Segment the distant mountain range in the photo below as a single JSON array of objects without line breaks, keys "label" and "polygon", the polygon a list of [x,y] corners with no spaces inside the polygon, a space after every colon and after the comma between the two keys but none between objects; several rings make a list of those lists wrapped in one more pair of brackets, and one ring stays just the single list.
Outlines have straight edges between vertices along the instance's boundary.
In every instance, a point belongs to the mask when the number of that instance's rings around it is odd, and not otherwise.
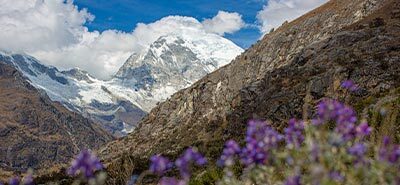
[{"label": "distant mountain range", "polygon": [[171,35],[161,37],[141,52],[133,54],[110,80],[98,80],[87,72],[78,68],[65,71],[61,71],[54,67],[45,65],[30,55],[0,52],[0,60],[13,66],[24,74],[36,88],[44,90],[52,100],[60,102],[66,107],[100,123],[110,132],[117,136],[122,136],[132,131],[136,125],[158,102],[163,101],[179,90],[189,86],[204,76],[227,64],[236,56],[240,54],[243,50],[230,41],[220,36],[213,34],[208,34],[198,37],[189,34]]}]

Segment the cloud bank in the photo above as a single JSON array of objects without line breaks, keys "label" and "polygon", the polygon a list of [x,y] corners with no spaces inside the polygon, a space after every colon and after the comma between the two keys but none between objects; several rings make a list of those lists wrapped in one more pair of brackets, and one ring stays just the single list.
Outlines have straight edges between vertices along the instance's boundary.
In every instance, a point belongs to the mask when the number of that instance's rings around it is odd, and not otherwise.
[{"label": "cloud bank", "polygon": [[74,5],[72,0],[0,0],[0,50],[15,52],[23,52],[32,55],[47,64],[55,66],[61,69],[67,69],[75,67],[82,68],[97,77],[102,79],[106,79],[113,75],[132,53],[138,52],[152,43],[160,36],[172,33],[180,34],[185,32],[222,35],[235,32],[241,29],[245,25],[239,13],[232,13],[221,11],[213,18],[206,19],[202,22],[190,17],[174,16],[169,16],[161,19],[153,23],[147,24],[139,23],[133,31],[129,33],[123,32],[116,30],[107,30],[102,32],[94,31],[89,31],[85,24],[94,20],[95,16],[91,14],[85,9],[80,9]]},{"label": "cloud bank", "polygon": [[245,26],[245,22],[242,20],[242,16],[239,14],[234,12],[234,13],[225,12],[223,11],[219,11],[217,15],[211,19],[205,19],[202,23],[206,31],[220,35],[224,35],[226,33],[233,33],[239,30]]},{"label": "cloud bank", "polygon": [[280,26],[283,22],[287,21],[291,21],[298,17],[315,8],[323,4],[329,0],[269,0],[263,8],[257,15],[257,19],[260,24],[260,31],[265,34],[269,32],[272,28],[276,28]]}]

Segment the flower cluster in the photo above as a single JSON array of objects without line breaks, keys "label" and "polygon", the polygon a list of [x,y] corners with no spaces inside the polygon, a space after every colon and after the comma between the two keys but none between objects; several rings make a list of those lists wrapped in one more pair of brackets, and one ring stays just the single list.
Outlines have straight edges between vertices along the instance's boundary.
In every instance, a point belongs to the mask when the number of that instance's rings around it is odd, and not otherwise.
[{"label": "flower cluster", "polygon": [[320,125],[326,123],[330,121],[335,121],[336,125],[335,131],[342,136],[342,139],[346,141],[352,139],[357,136],[363,137],[369,135],[372,130],[366,122],[361,123],[360,125],[356,126],[357,118],[355,111],[351,107],[344,104],[336,100],[330,99],[324,99],[318,104],[317,109],[317,117],[314,119],[312,121],[314,125]]},{"label": "flower cluster", "polygon": [[[34,185],[33,177],[32,172],[32,170],[28,170],[28,172],[22,179],[22,181],[18,176],[10,178],[8,182],[9,185]],[[1,181],[0,184],[1,185],[2,185]]]},{"label": "flower cluster", "polygon": [[351,107],[347,106],[340,102],[336,100],[332,99],[324,99],[318,104],[317,109],[317,115],[316,119],[313,119],[313,124],[316,125],[320,125],[329,121],[334,121],[339,125],[351,124],[356,122],[357,121],[357,117],[355,112]]},{"label": "flower cluster", "polygon": [[293,146],[296,148],[300,147],[300,146],[303,142],[305,138],[304,135],[304,123],[303,121],[299,121],[295,119],[291,119],[290,121],[289,119],[288,127],[284,129],[285,135],[285,139],[288,146]]},{"label": "flower cluster", "polygon": [[355,159],[355,163],[358,164],[364,163],[364,158],[366,151],[367,153],[367,148],[365,144],[363,143],[356,143],[356,144],[348,149],[348,153],[352,155]]},{"label": "flower cluster", "polygon": [[257,120],[252,120],[248,122],[248,127],[246,137],[246,144],[240,153],[241,161],[244,165],[249,166],[255,164],[266,164],[270,150],[277,147],[279,142],[283,140],[284,137],[267,124],[269,123],[263,121]]},{"label": "flower cluster", "polygon": [[149,169],[151,173],[157,174],[158,175],[162,175],[171,168],[172,168],[173,164],[166,158],[159,155],[154,155],[156,156],[151,157],[150,161],[151,161],[150,169]]},{"label": "flower cluster", "polygon": [[218,162],[219,166],[224,166],[228,167],[233,165],[235,163],[234,160],[236,156],[240,156],[240,161],[246,166],[256,165],[261,164],[266,164],[270,150],[277,147],[279,142],[283,140],[284,137],[267,124],[269,123],[263,121],[257,120],[251,120],[248,122],[248,126],[245,140],[246,142],[245,147],[241,148],[235,141],[231,140],[227,141],[224,147],[223,152]]},{"label": "flower cluster", "polygon": [[193,162],[198,165],[201,166],[206,164],[207,162],[207,161],[204,156],[201,155],[197,150],[197,149],[191,147],[187,149],[186,149],[184,153],[175,161],[175,164],[178,168],[180,172],[182,178],[186,179],[190,178],[190,164]]},{"label": "flower cluster", "polygon": [[103,169],[103,166],[98,158],[88,150],[82,150],[81,152],[72,163],[70,167],[67,172],[69,176],[76,176],[80,171],[85,178],[89,179],[94,177],[94,173],[95,171]]},{"label": "flower cluster", "polygon": [[[83,176],[83,180],[86,181],[91,182],[88,184],[96,184],[100,185],[104,183],[106,176],[104,173],[100,173],[95,179],[94,177],[94,173],[95,171],[103,169],[103,165],[102,165],[97,157],[88,150],[84,150],[80,152],[80,153],[73,161],[71,164],[70,168],[67,170],[67,174],[71,176],[75,176],[82,172]],[[8,184],[11,185],[34,185],[33,172],[32,170],[28,170],[27,174],[21,179],[20,177],[14,177],[10,179],[9,178]],[[79,184],[83,182],[80,180],[76,180],[73,184]],[[0,185],[2,185],[1,181]]]},{"label": "flower cluster", "polygon": [[291,119],[288,124],[288,126],[285,130],[285,135],[280,134],[270,126],[267,122],[258,120],[249,120],[245,139],[246,145],[241,149],[239,145],[235,141],[231,140],[227,141],[220,159],[218,162],[219,165],[228,167],[234,165],[234,160],[236,156],[240,156],[240,160],[245,166],[260,165],[266,164],[268,160],[268,156],[270,155],[270,151],[278,147],[279,142],[283,141],[285,139],[288,147],[294,146],[295,147],[299,147],[303,143],[304,139],[304,121],[298,121],[295,119]]},{"label": "flower cluster", "polygon": [[383,161],[385,161],[391,164],[395,164],[399,162],[400,154],[400,146],[398,145],[392,144],[389,137],[384,137],[382,145],[380,148],[379,153],[379,159]]},{"label": "flower cluster", "polygon": [[235,156],[239,155],[241,151],[241,149],[239,145],[234,140],[230,140],[225,143],[225,144],[222,155],[221,156],[217,163],[219,167],[220,166],[231,166],[234,164]]},{"label": "flower cluster", "polygon": [[161,179],[159,183],[161,185],[185,185],[188,183],[184,180],[179,180],[173,177],[165,177],[161,178]]},{"label": "flower cluster", "polygon": [[301,185],[301,181],[300,183],[301,177],[297,175],[296,176],[290,177],[285,181],[284,185]]},{"label": "flower cluster", "polygon": [[9,182],[10,185],[19,185],[20,183],[20,179],[18,177],[14,177],[10,179]]},{"label": "flower cluster", "polygon": [[193,163],[199,166],[204,166],[207,162],[206,158],[198,152],[196,148],[190,147],[185,150],[181,156],[176,160],[174,164],[169,161],[168,159],[159,155],[156,155],[151,158],[151,162],[149,171],[153,173],[158,175],[162,175],[166,172],[171,169],[175,166],[179,169],[182,179],[177,179],[173,177],[164,177],[160,180],[159,184],[164,185],[186,185],[190,179],[191,174],[190,171],[190,165]]},{"label": "flower cluster", "polygon": [[[353,108],[337,100],[331,99],[323,99],[317,106],[315,118],[309,121],[291,119],[284,131],[285,146],[279,142],[282,136],[263,122],[253,120],[249,122],[246,138],[246,146],[240,150],[235,141],[230,141],[226,143],[220,160],[226,167],[230,167],[234,162],[235,156],[239,155],[246,168],[241,175],[240,179],[236,179],[228,174],[218,182],[222,184],[285,184],[289,185],[312,184],[400,184],[400,145],[392,144],[389,138],[384,138],[383,143],[380,148],[374,147],[375,143],[367,139],[373,130],[365,120],[359,121]],[[354,91],[358,86],[351,81],[343,82],[342,87]],[[375,170],[364,170],[372,167]],[[372,155],[374,150],[377,155]],[[295,174],[293,177],[287,174]],[[266,159],[269,163],[265,163]],[[249,159],[248,161],[242,159]]]},{"label": "flower cluster", "polygon": [[359,88],[357,84],[356,84],[351,80],[347,80],[343,82],[342,81],[341,87],[353,92],[353,91],[357,91]]}]

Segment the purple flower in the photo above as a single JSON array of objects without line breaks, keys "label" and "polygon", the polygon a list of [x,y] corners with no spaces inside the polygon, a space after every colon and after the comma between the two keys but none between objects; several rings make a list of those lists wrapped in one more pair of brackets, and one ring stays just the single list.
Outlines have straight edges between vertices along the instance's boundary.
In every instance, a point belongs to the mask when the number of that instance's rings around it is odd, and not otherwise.
[{"label": "purple flower", "polygon": [[304,140],[304,134],[303,136],[304,128],[304,122],[302,121],[298,121],[295,119],[291,119],[290,121],[289,119],[288,127],[284,129],[285,134],[285,138],[287,145],[292,145],[296,148],[300,147]]},{"label": "purple flower", "polygon": [[350,154],[357,157],[361,157],[365,154],[366,150],[366,148],[365,144],[361,143],[358,143],[348,149],[349,154]]},{"label": "purple flower", "polygon": [[383,140],[383,143],[379,151],[379,159],[385,161],[389,162],[390,164],[394,164],[398,162],[400,157],[400,146],[392,144],[389,137],[385,136]]},{"label": "purple flower", "polygon": [[347,80],[343,82],[342,81],[341,87],[349,90],[350,91],[357,91],[359,88],[357,84],[356,84],[351,80]]},{"label": "purple flower", "polygon": [[182,180],[179,180],[175,178],[171,177],[164,177],[160,180],[159,184],[162,185],[185,185],[187,184],[186,181]]},{"label": "purple flower", "polygon": [[225,144],[222,155],[221,156],[217,163],[218,163],[219,166],[226,166],[228,167],[233,165],[234,164],[234,160],[236,155],[240,154],[241,150],[240,146],[233,140],[230,140],[225,143]]},{"label": "purple flower", "polygon": [[70,176],[74,176],[78,174],[80,171],[84,176],[86,178],[92,178],[96,170],[100,170],[103,169],[103,165],[102,165],[97,157],[88,150],[83,150],[73,161],[69,169],[68,168],[68,173]]},{"label": "purple flower", "polygon": [[14,177],[9,180],[9,185],[19,185],[20,181],[21,180],[17,177]]},{"label": "purple flower", "polygon": [[367,136],[371,133],[372,129],[373,128],[369,127],[368,123],[364,122],[362,123],[356,127],[356,130],[357,136],[362,137]]},{"label": "purple flower", "polygon": [[310,156],[312,161],[317,161],[319,159],[320,151],[318,144],[317,145],[314,141],[312,144],[310,154],[311,152],[311,156]]},{"label": "purple flower", "polygon": [[175,161],[175,165],[179,168],[181,176],[185,179],[191,178],[190,177],[190,173],[189,169],[191,162],[193,162],[198,165],[201,166],[206,164],[207,162],[206,158],[197,151],[197,149],[191,147],[187,149],[186,149],[184,153]]},{"label": "purple flower", "polygon": [[355,124],[357,120],[356,114],[354,110],[350,107],[343,104],[336,100],[328,99],[324,99],[318,104],[317,109],[317,117],[314,119],[312,121],[314,125],[319,125],[331,121],[336,121],[336,127],[335,131],[340,134],[341,134],[344,140],[348,140],[354,138],[356,134],[356,128]]},{"label": "purple flower", "polygon": [[355,163],[358,164],[364,163],[364,156],[367,150],[367,148],[364,143],[358,143],[348,149],[348,153],[353,156],[354,156],[355,160]]},{"label": "purple flower", "polygon": [[329,173],[329,178],[333,180],[334,181],[340,182],[344,181],[344,177],[340,172],[336,171],[333,171]]},{"label": "purple flower", "polygon": [[23,179],[23,184],[26,185],[34,185],[32,173],[28,173]]},{"label": "purple flower", "polygon": [[155,174],[162,175],[167,171],[172,168],[173,164],[166,158],[159,155],[154,155],[156,156],[152,156],[150,160],[151,161],[150,168],[149,167],[150,172],[154,173]]},{"label": "purple flower", "polygon": [[277,147],[278,143],[283,140],[284,137],[277,132],[265,122],[263,121],[256,120],[253,120],[249,121],[247,133],[246,138],[246,142],[258,141],[259,143],[258,144],[262,147],[268,147],[272,148],[273,147]]},{"label": "purple flower", "polygon": [[294,176],[287,178],[285,182],[284,181],[284,185],[301,185],[301,177],[297,175],[298,176]]},{"label": "purple flower", "polygon": [[266,123],[267,122],[256,120],[251,120],[248,124],[246,139],[246,146],[242,149],[241,156],[241,162],[247,166],[254,164],[265,164],[266,160],[267,160],[270,149],[277,147],[278,143],[285,138],[277,132]]},{"label": "purple flower", "polygon": [[330,121],[335,121],[337,124],[354,123],[357,121],[356,113],[355,112],[351,107],[347,106],[340,102],[336,100],[330,99],[323,99],[317,106],[317,118],[312,121],[316,125],[322,124],[322,123]]}]

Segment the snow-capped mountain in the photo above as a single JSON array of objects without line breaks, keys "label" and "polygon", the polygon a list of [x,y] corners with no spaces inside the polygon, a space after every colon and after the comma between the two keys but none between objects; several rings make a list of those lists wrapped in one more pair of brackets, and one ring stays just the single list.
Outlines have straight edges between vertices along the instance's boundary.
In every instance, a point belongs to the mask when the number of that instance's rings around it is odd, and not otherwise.
[{"label": "snow-capped mountain", "polygon": [[[132,90],[115,85],[110,81],[101,81],[91,76],[86,72],[77,68],[66,71],[59,71],[57,68],[41,64],[38,60],[28,55],[0,53],[0,60],[14,66],[26,76],[34,86],[45,91],[53,101],[61,102],[64,106],[71,110],[78,112],[102,124],[110,132],[117,136],[123,135],[131,131],[136,123],[146,114],[135,102],[133,98],[135,95],[140,96]],[[126,96],[123,94],[129,94],[132,96]]]},{"label": "snow-capped mountain", "polygon": [[177,91],[189,86],[207,74],[229,63],[232,59],[243,51],[242,49],[226,39],[217,35],[209,34],[200,38],[186,35],[173,35],[163,36],[158,39],[142,52],[133,54],[118,71],[113,80],[119,84],[126,87],[147,92],[148,102],[154,101],[151,103],[139,103],[144,110],[149,111],[154,107],[157,102],[165,100]]},{"label": "snow-capped mountain", "polygon": [[60,71],[54,67],[45,65],[33,57],[25,54],[13,54],[0,52],[0,60],[14,66],[28,78],[34,86],[45,91],[53,101],[58,101],[68,108],[84,115],[101,123],[104,127],[115,135],[122,136],[132,131],[136,123],[159,102],[165,100],[177,91],[190,85],[207,74],[230,62],[236,56],[243,50],[225,38],[210,33],[206,38],[188,37],[184,35],[174,35],[162,36],[149,46],[138,53],[132,55],[119,70],[113,78],[105,81],[97,79],[85,71],[77,68],[65,71]]}]

